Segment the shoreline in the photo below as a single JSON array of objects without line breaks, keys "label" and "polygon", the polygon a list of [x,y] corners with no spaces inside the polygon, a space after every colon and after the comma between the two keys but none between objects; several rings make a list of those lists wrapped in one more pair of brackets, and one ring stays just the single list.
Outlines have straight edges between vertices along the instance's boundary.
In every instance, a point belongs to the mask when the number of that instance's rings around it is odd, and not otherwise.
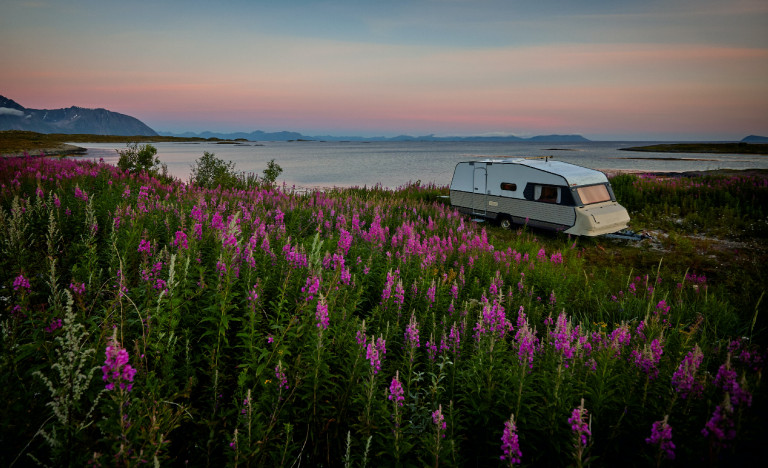
[{"label": "shoreline", "polygon": [[630,174],[636,175],[651,174],[656,176],[679,177],[696,177],[716,175],[743,175],[747,176],[751,175],[764,177],[768,178],[768,169],[754,168],[746,169],[719,169],[705,170],[683,171],[664,171],[660,170],[656,171],[629,169],[595,169],[601,172],[605,173],[607,177],[611,178],[619,175]]},{"label": "shoreline", "polygon": [[5,153],[1,155],[4,158],[24,157],[28,155],[32,157],[53,157],[76,156],[82,156],[87,154],[87,149],[82,147],[64,143],[57,145],[59,146],[38,148],[31,150],[26,150],[9,153]]},{"label": "shoreline", "polygon": [[737,143],[670,143],[623,148],[619,148],[620,151],[646,152],[669,153],[687,153],[710,154],[738,154],[761,155],[768,155],[768,144],[764,143],[751,143],[739,142]]}]

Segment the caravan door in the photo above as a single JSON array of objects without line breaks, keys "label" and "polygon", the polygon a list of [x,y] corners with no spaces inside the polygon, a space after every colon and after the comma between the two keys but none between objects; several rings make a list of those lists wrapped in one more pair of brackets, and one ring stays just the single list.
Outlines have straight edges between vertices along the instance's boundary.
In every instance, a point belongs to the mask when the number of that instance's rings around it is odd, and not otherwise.
[{"label": "caravan door", "polygon": [[474,170],[474,184],[472,208],[474,214],[485,215],[486,213],[487,200],[486,185],[487,172],[485,167],[478,167],[476,166]]}]

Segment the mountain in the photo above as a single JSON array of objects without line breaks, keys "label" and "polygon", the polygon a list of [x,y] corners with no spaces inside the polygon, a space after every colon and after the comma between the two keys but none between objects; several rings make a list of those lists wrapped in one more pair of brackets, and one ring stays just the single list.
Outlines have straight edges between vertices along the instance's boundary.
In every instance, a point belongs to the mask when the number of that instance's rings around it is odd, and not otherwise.
[{"label": "mountain", "polygon": [[136,118],[101,108],[91,109],[73,106],[68,108],[56,109],[31,109],[25,108],[11,99],[0,96],[0,130],[24,130],[45,133],[79,134],[140,136],[157,136],[156,132]]},{"label": "mountain", "polygon": [[768,143],[768,137],[764,136],[751,135],[742,139],[741,142],[746,143]]},{"label": "mountain", "polygon": [[183,137],[216,138],[233,140],[238,139],[245,139],[251,141],[285,141],[306,140],[329,141],[381,141],[414,142],[427,141],[438,142],[526,142],[575,143],[591,141],[580,135],[546,135],[524,138],[513,136],[441,136],[429,135],[419,136],[401,135],[393,137],[332,136],[328,135],[318,136],[306,136],[300,133],[284,131],[278,132],[265,132],[261,131],[228,133],[222,133],[206,131],[199,133],[190,132],[178,133],[160,131],[159,134],[163,136]]}]

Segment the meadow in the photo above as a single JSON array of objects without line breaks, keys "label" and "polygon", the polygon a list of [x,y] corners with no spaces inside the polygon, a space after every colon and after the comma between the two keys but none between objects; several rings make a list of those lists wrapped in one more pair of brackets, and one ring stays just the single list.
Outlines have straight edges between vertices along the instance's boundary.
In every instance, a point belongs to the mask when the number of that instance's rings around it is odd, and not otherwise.
[{"label": "meadow", "polygon": [[[393,191],[379,187],[300,192],[265,184],[247,189],[203,189],[181,181],[128,172],[107,164],[54,158],[27,157],[0,159],[0,327],[1,465],[104,466],[170,465],[215,466],[567,466],[752,465],[765,453],[766,392],[760,381],[767,347],[761,268],[708,274],[713,265],[698,260],[697,246],[667,251],[520,229],[512,231],[473,223],[440,200],[448,188],[413,183]],[[651,176],[622,176],[612,179],[617,196],[641,226],[718,234],[721,227],[743,242],[765,243],[768,185],[764,177],[727,176],[673,181]]]}]

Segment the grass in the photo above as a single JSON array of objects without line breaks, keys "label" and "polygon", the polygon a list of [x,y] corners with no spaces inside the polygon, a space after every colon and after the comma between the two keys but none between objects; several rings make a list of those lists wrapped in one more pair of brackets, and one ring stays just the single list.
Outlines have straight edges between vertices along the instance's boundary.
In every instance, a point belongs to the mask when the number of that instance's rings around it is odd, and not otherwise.
[{"label": "grass", "polygon": [[[438,200],[448,188],[411,184],[392,191],[378,187],[295,193],[265,186],[247,190],[212,190],[125,173],[110,165],[53,158],[8,158],[0,161],[0,286],[2,339],[0,349],[0,438],[3,442],[0,464],[104,465],[175,464],[261,466],[265,465],[492,466],[515,451],[511,442],[502,447],[502,436],[512,415],[524,465],[652,465],[664,461],[664,446],[647,442],[655,422],[668,421],[679,464],[748,465],[763,453],[767,394],[760,382],[766,347],[764,275],[748,283],[747,259],[734,254],[730,281],[709,263],[709,248],[669,218],[716,220],[728,209],[739,220],[738,243],[764,245],[764,230],[748,226],[764,218],[759,204],[768,189],[759,181],[688,181],[675,184],[645,176],[614,179],[615,192],[633,215],[633,228],[667,229],[668,240],[639,245],[531,231],[477,226]],[[714,238],[721,231],[706,221],[697,234]],[[689,208],[686,199],[697,192],[701,199]],[[739,201],[714,195],[724,189]]]}]

